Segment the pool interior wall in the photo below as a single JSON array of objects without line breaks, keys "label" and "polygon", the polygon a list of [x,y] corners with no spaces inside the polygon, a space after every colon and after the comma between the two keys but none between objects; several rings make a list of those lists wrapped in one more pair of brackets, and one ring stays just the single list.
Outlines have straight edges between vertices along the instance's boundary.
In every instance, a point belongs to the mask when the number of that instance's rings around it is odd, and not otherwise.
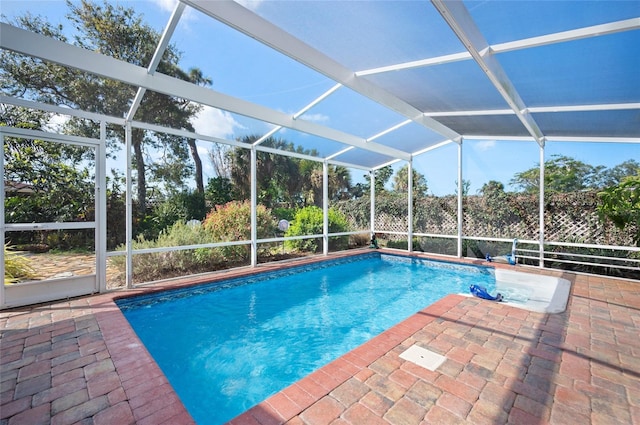
[{"label": "pool interior wall", "polygon": [[[447,294],[468,290],[469,280],[482,282],[489,287],[494,280],[492,268],[372,252],[364,254],[276,271],[147,295],[118,300],[117,303],[140,338],[154,357],[190,412],[198,423],[222,423],[274,393],[359,345],[398,322]],[[323,326],[340,315],[331,310],[335,302],[324,297],[330,293],[339,293],[341,285],[364,274],[359,268],[350,271],[350,265],[362,266],[368,260],[427,271],[433,269],[445,273],[440,287],[451,287],[443,292],[422,288],[429,277],[415,279],[413,270],[405,286],[394,283],[399,278],[397,269],[384,278],[380,271],[367,271],[368,277],[355,295],[343,296],[341,312],[351,305],[359,308],[345,316],[331,332]],[[324,280],[311,290],[316,292],[308,296],[319,299],[320,305],[311,306],[288,296],[292,288],[301,288],[305,282],[300,274],[339,268],[336,278],[319,277]],[[276,279],[288,279],[285,287],[271,288],[278,300],[288,305],[286,312],[270,311],[265,323],[255,324],[265,303],[266,294],[254,295]],[[380,294],[387,283],[390,299],[409,298],[414,304],[401,305],[397,312],[386,312],[388,301],[377,303],[369,299],[368,286]],[[256,341],[277,331],[274,323],[285,329],[285,342]],[[221,300],[218,296],[235,294],[247,290],[252,297]],[[363,332],[355,321],[366,322],[370,319],[380,324]],[[202,336],[194,337],[198,330],[213,324],[217,337],[207,328]],[[302,316],[289,316],[288,310],[309,310]],[[164,305],[172,305],[155,316],[150,312]],[[186,347],[192,339],[197,338],[195,352]],[[210,393],[213,385],[220,385],[218,398]],[[281,371],[272,371],[270,365],[281,361]],[[236,376],[228,376],[223,373],[225,369],[238,370]],[[226,323],[219,317],[240,317]],[[181,328],[187,317],[195,323]],[[204,392],[209,392],[210,399],[203,404]],[[463,278],[456,277],[462,269],[467,273]],[[163,322],[160,332],[154,321]],[[212,404],[219,415],[212,415]],[[263,355],[262,360],[254,361],[257,355]],[[450,284],[458,279],[456,286]],[[199,301],[203,296],[208,301]]]}]

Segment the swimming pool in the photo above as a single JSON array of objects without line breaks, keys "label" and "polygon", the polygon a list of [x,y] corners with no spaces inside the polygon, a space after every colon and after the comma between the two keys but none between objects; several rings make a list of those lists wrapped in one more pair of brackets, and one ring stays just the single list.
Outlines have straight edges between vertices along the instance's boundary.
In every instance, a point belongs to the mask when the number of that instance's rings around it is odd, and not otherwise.
[{"label": "swimming pool", "polygon": [[187,409],[198,424],[217,424],[226,422],[261,401],[356,347],[448,294],[468,292],[470,283],[476,283],[493,290],[495,283],[493,269],[376,253],[362,255],[172,291],[117,300],[119,307],[171,383]]}]

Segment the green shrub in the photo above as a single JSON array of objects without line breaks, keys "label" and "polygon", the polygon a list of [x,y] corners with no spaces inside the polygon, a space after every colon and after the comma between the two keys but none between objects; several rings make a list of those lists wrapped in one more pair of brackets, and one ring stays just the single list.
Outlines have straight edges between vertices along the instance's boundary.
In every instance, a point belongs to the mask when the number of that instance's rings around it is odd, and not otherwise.
[{"label": "green shrub", "polygon": [[13,250],[6,243],[4,246],[4,257],[5,269],[4,284],[8,284],[17,283],[19,280],[28,279],[35,277],[35,273],[28,258]]},{"label": "green shrub", "polygon": [[[184,250],[168,252],[133,255],[133,263],[134,277],[136,281],[149,281],[182,274],[203,272],[218,269],[217,265],[225,261],[219,249],[211,248],[199,248],[194,250]],[[139,249],[203,244],[213,242],[210,234],[200,225],[189,225],[182,222],[178,222],[161,232],[156,240],[146,240],[141,234],[133,243],[133,249]],[[115,265],[120,271],[125,272],[125,256],[117,256],[110,259],[111,263]],[[124,245],[119,248],[124,250]]]},{"label": "green shrub", "polygon": [[143,235],[145,239],[150,240],[155,239],[159,236],[160,232],[170,227],[175,223],[180,221],[184,222],[195,219],[201,221],[205,218],[207,211],[204,194],[190,191],[185,191],[171,196],[159,203],[153,208],[152,212],[137,222],[133,232],[137,235]]},{"label": "green shrub", "polygon": [[[133,244],[134,249],[193,245],[227,241],[247,240],[251,239],[250,228],[250,203],[233,201],[210,212],[202,225],[193,225],[180,221],[160,232],[156,240],[148,240],[140,234]],[[250,258],[250,244],[237,246],[214,248],[201,248],[168,252],[133,255],[134,280],[138,282],[155,280],[180,275],[210,271],[236,265]],[[258,238],[273,237],[275,226],[268,210],[262,206],[257,207]],[[111,262],[122,272],[125,268],[125,256],[111,257]]]},{"label": "green shrub", "polygon": [[[420,250],[424,252],[431,253],[447,255],[457,255],[457,239],[442,238],[434,237],[419,237],[419,242]],[[414,244],[414,249],[418,246]]]},{"label": "green shrub", "polygon": [[[401,249],[406,250],[408,249],[408,242],[405,238],[401,240],[390,240],[386,243],[386,247],[389,248]],[[416,251],[422,251],[422,247],[421,246],[420,241],[417,237],[413,239],[413,250]]]},{"label": "green shrub", "polygon": [[184,222],[188,221],[188,216],[186,207],[180,203],[174,202],[174,198],[171,198],[159,203],[153,210],[152,214],[148,215],[148,219],[153,223],[152,227],[157,229],[158,234],[163,230],[169,228],[175,223],[180,221]]},{"label": "green shrub", "polygon": [[[314,206],[310,206],[298,210],[285,236],[296,236],[322,234],[323,230],[323,211],[318,207]],[[344,214],[332,208],[328,209],[329,233],[347,232],[349,228],[347,220]],[[296,240],[286,241],[285,245],[290,248],[302,251],[318,252],[322,249],[317,237],[312,239]],[[348,246],[348,236],[330,238],[329,248],[335,250],[346,249]]]},{"label": "green shrub", "polygon": [[[251,209],[249,201],[232,201],[224,205],[219,206],[208,214],[203,224],[211,239],[216,242],[251,240]],[[273,237],[275,232],[276,227],[269,210],[262,205],[257,205],[257,238],[264,238]],[[225,258],[229,261],[236,261],[245,260],[250,257],[251,248],[248,243],[247,245],[232,246],[220,248]]]},{"label": "green shrub", "polygon": [[284,219],[288,221],[293,221],[294,218],[296,213],[297,209],[293,208],[289,208],[275,207],[277,208],[272,208],[272,214],[275,219],[279,221],[280,220]]},{"label": "green shrub", "polygon": [[631,235],[636,246],[640,247],[640,175],[627,177],[618,185],[607,188],[598,194],[601,203],[598,205],[597,209],[601,220],[608,219],[617,227],[622,230],[627,230]]}]

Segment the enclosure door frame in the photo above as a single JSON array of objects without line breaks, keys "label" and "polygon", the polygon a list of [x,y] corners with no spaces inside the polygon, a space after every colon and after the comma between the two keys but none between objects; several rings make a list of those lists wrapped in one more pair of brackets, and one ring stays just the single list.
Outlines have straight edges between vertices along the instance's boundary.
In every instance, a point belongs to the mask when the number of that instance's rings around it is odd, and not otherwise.
[{"label": "enclosure door frame", "polygon": [[[4,177],[0,182],[0,232],[4,244],[7,231],[54,230],[71,230],[94,229],[95,274],[30,281],[18,284],[0,285],[0,309],[20,306],[62,299],[106,291],[106,158],[106,125],[101,121],[100,126],[101,140],[11,127],[0,127],[0,144],[3,154],[0,158],[0,169]],[[4,143],[6,137],[15,137],[27,139],[37,139],[52,143],[80,146],[94,149],[95,157],[94,200],[95,220],[90,222],[11,223],[5,223]],[[0,264],[0,270],[4,276],[5,269],[3,248]]]}]

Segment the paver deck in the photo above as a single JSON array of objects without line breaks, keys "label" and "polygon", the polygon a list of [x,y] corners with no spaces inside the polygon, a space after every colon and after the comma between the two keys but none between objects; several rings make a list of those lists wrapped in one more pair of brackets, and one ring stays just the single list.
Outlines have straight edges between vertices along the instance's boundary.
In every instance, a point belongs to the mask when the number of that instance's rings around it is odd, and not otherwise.
[{"label": "paver deck", "polygon": [[[498,303],[455,295],[449,295],[232,420],[232,424],[547,424],[640,424],[640,282],[565,273],[561,275],[574,283],[566,313],[550,315],[530,312]],[[168,282],[162,284],[0,312],[0,424],[186,424],[194,423],[168,382],[113,301],[115,297],[193,283],[193,279]],[[445,362],[433,372],[398,357],[414,343],[446,357]],[[220,278],[254,271],[238,270],[215,275]],[[282,264],[257,268],[284,267]]]}]

